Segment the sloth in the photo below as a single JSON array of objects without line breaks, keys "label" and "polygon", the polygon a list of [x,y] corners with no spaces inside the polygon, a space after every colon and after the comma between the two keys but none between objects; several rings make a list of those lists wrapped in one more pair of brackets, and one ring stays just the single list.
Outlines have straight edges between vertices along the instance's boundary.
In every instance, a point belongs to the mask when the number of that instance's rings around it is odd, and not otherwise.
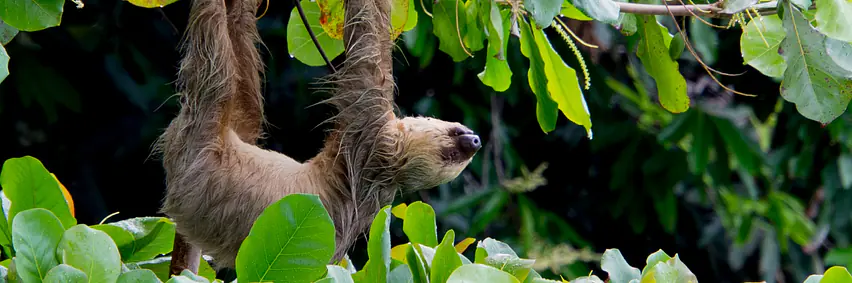
[{"label": "sloth", "polygon": [[153,151],[161,156],[166,176],[166,191],[161,211],[176,222],[175,246],[172,256],[172,272],[177,273],[186,268],[196,273],[201,252],[212,257],[215,269],[233,268],[238,250],[256,219],[267,206],[289,194],[301,193],[318,195],[334,223],[336,246],[332,261],[341,259],[359,235],[365,233],[380,208],[391,203],[396,194],[432,188],[456,178],[481,147],[480,137],[462,124],[428,117],[403,117],[395,113],[390,19],[390,0],[345,0],[344,46],[346,59],[340,69],[322,79],[331,95],[320,102],[332,105],[337,112],[326,122],[331,124],[322,147],[314,158],[301,162],[277,152],[261,148],[258,144],[265,125],[261,84],[264,67],[256,45],[262,44],[256,25],[256,12],[261,0],[192,0],[189,19],[180,49],[182,57],[177,75],[176,86],[180,95],[180,111],[156,142]]}]

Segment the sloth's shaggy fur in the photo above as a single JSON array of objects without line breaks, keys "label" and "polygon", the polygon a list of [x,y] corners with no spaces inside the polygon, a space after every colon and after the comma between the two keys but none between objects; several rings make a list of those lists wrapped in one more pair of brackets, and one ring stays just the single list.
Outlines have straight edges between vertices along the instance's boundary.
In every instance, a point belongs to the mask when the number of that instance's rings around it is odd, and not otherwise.
[{"label": "sloth's shaggy fur", "polygon": [[396,193],[427,189],[452,180],[465,168],[479,148],[478,137],[461,124],[423,117],[398,117],[394,112],[390,20],[390,0],[345,0],[344,40],[347,58],[341,69],[326,79],[332,94],[325,102],[337,108],[337,114],[329,120],[334,124],[319,155],[302,163],[280,153],[259,148],[257,144],[264,123],[260,85],[263,66],[256,47],[259,42],[255,14],[260,0],[193,0],[187,29],[182,47],[183,57],[178,75],[178,87],[181,94],[181,110],[161,136],[155,149],[162,154],[168,188],[161,211],[176,221],[178,237],[213,257],[216,268],[233,267],[237,252],[255,220],[268,205],[291,193],[307,193],[319,195],[334,222],[336,229],[336,249],[332,260],[340,259],[360,234],[366,232],[374,216],[381,206],[389,204]]}]

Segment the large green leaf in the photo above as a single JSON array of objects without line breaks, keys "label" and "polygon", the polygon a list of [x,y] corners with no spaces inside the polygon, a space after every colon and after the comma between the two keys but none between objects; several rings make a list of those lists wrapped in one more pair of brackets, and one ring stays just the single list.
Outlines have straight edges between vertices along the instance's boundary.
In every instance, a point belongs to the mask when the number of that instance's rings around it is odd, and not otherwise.
[{"label": "large green leaf", "polygon": [[483,5],[479,4],[485,0],[469,0],[464,2],[463,11],[459,11],[459,13],[465,12],[465,23],[465,32],[463,35],[463,44],[468,47],[468,51],[472,53],[482,49],[484,46],[483,42],[486,38],[484,23],[480,21],[480,14],[484,13],[480,11]]},{"label": "large green leaf", "polygon": [[484,260],[484,264],[494,267],[511,274],[520,281],[524,281],[528,277],[536,260],[520,258],[511,254],[499,253],[498,254],[486,256]]},{"label": "large green leaf", "polygon": [[655,81],[660,102],[663,107],[670,112],[677,113],[685,112],[689,107],[690,102],[687,93],[686,81],[678,69],[678,63],[669,56],[668,51],[669,44],[671,37],[657,21],[655,16],[639,16],[639,34],[641,38],[637,53],[645,69]]},{"label": "large green leaf", "polygon": [[618,24],[620,9],[617,3],[611,0],[573,0],[572,4],[586,15],[596,20],[609,24]]},{"label": "large green leaf", "polygon": [[432,20],[433,26],[432,30],[434,35],[439,38],[439,49],[447,54],[456,62],[460,62],[469,57],[466,51],[466,47],[463,46],[462,39],[467,30],[467,18],[465,10],[460,0],[436,0],[433,5],[433,16]]},{"label": "large green leaf", "polygon": [[115,282],[120,274],[122,265],[120,255],[117,247],[110,237],[105,232],[93,229],[83,224],[79,224],[67,229],[64,233],[60,241],[56,250],[56,255],[62,263],[72,266],[84,272],[90,282]]},{"label": "large green leaf", "polygon": [[547,89],[552,99],[557,103],[558,107],[561,111],[568,119],[576,124],[583,126],[586,130],[588,138],[592,138],[593,134],[591,129],[592,125],[587,104],[583,96],[582,92],[576,72],[566,64],[552,46],[542,29],[533,29],[533,36],[538,47],[539,53],[544,63],[544,71],[547,78]]},{"label": "large green leaf", "polygon": [[430,279],[430,283],[445,283],[455,269],[463,265],[453,245],[454,243],[454,232],[451,228],[445,234],[440,245],[436,249],[434,258],[432,259]]},{"label": "large green leaf", "polygon": [[511,23],[510,19],[511,13],[509,10],[505,10],[501,13],[497,5],[492,1],[480,1],[485,7],[481,11],[488,9],[489,13],[481,13],[484,22],[486,22],[486,29],[488,32],[488,45],[486,62],[483,71],[477,75],[483,84],[492,87],[495,91],[502,92],[507,90],[511,83],[512,71],[505,56],[505,52],[508,44],[510,27]]},{"label": "large green leaf", "polygon": [[163,217],[139,217],[106,224],[92,226],[92,228],[106,232],[115,242],[119,248],[123,262],[130,262],[148,260],[162,254],[166,254],[172,251],[175,232],[175,223],[168,219]]},{"label": "large green leaf", "polygon": [[60,264],[47,271],[47,275],[44,279],[43,283],[86,283],[91,282],[83,271],[66,264]]},{"label": "large green leaf", "polygon": [[[498,240],[491,238],[486,238],[477,243],[477,254],[479,254],[481,248],[483,253],[482,258],[483,258],[500,254],[507,254],[515,257],[519,257],[512,248],[507,244]],[[477,261],[478,264],[483,262]],[[481,258],[478,255],[477,258]]]},{"label": "large green leaf", "polygon": [[826,48],[827,53],[831,59],[841,67],[846,70],[852,72],[852,43],[838,40],[831,38],[827,38],[825,42]]},{"label": "large green leaf", "polygon": [[420,201],[417,201],[408,206],[403,224],[403,230],[411,243],[423,244],[430,247],[434,247],[438,245],[437,234],[437,229],[435,219],[435,213],[432,207]]},{"label": "large green leaf", "polygon": [[782,51],[788,67],[784,73],[781,85],[781,94],[784,99],[795,104],[799,113],[807,118],[825,124],[831,122],[845,111],[852,97],[852,72],[844,69],[827,56],[825,44],[826,36],[820,33],[812,27],[802,13],[786,0],[779,3],[784,6],[783,25],[787,34],[781,45]]},{"label": "large green leaf", "polygon": [[641,275],[639,269],[629,265],[618,249],[607,249],[603,254],[601,260],[601,269],[609,274],[609,282],[614,283],[627,283],[635,279],[640,279]]},{"label": "large green leaf", "polygon": [[417,283],[428,283],[429,273],[426,269],[426,265],[422,260],[422,259],[414,245],[409,245],[407,249],[406,257],[406,261],[412,275],[413,281]]},{"label": "large green leaf", "polygon": [[852,276],[845,267],[838,266],[834,266],[825,271],[820,281],[820,283],[845,283],[852,282]]},{"label": "large green leaf", "polygon": [[544,71],[545,67],[530,26],[526,21],[521,20],[517,22],[520,27],[520,42],[522,54],[529,59],[530,65],[527,76],[529,85],[537,100],[536,109],[536,114],[537,120],[543,132],[547,133],[553,131],[555,128],[558,115],[558,105],[550,96],[547,89],[547,78]]},{"label": "large green leaf", "polygon": [[411,272],[406,264],[401,264],[392,268],[388,275],[388,282],[396,282],[405,283],[414,282],[414,280]]},{"label": "large green leaf", "polygon": [[[1,19],[0,20],[0,45],[5,45],[9,43],[19,32],[19,30],[7,24]],[[1,82],[3,80],[1,79],[0,79]]]},{"label": "large green leaf", "polygon": [[455,270],[450,276],[447,281],[447,283],[473,283],[478,282],[501,283],[521,283],[518,279],[506,272],[490,266],[482,264],[466,264],[468,265],[463,265]]},{"label": "large green leaf", "polygon": [[390,265],[391,261],[390,254],[390,236],[389,229],[391,217],[390,210],[392,206],[388,205],[380,210],[376,215],[370,227],[367,250],[369,259],[362,270],[365,272],[367,282],[374,283],[384,283],[388,280],[387,276],[390,271]]},{"label": "large green leaf", "polygon": [[[326,64],[316,47],[299,15],[296,6],[291,11],[287,25],[287,41],[288,53],[303,63],[310,66],[321,66]],[[331,38],[323,29],[320,23],[320,10],[317,3],[309,0],[301,0],[301,4],[310,27],[329,60],[331,60],[343,53],[344,49],[343,40]]]},{"label": "large green leaf", "polygon": [[0,0],[0,18],[8,24],[22,31],[36,31],[60,25],[63,10],[63,4],[66,2],[62,0],[30,0],[26,1],[18,0]]},{"label": "large green leaf", "polygon": [[317,195],[291,194],[268,206],[255,221],[248,235],[241,245],[236,258],[236,268],[238,282],[284,282],[316,280],[326,272],[326,266],[330,261],[335,248],[335,232],[333,222]]},{"label": "large green leaf", "polygon": [[127,0],[127,1],[136,6],[142,7],[145,8],[161,8],[163,7],[171,4],[177,2],[177,0]]},{"label": "large green leaf", "polygon": [[531,16],[536,24],[537,28],[541,29],[550,25],[554,17],[560,13],[563,1],[553,0],[526,0],[524,3],[524,7],[527,12],[531,13]]},{"label": "large green leaf", "polygon": [[60,241],[65,230],[58,218],[49,211],[41,208],[33,208],[19,213],[15,218],[12,227],[12,241],[17,253],[14,259],[18,274],[24,282],[40,282],[45,278],[47,271],[59,264],[55,252],[57,245]]},{"label": "large green leaf", "polygon": [[852,2],[845,0],[815,0],[816,8],[817,8],[814,16],[820,33],[839,40],[848,42],[852,41],[852,16]]},{"label": "large green leaf", "polygon": [[775,15],[766,15],[749,22],[745,27],[740,39],[740,47],[744,62],[753,67],[765,75],[778,78],[782,77],[787,66],[787,64],[782,56],[778,52],[781,43],[786,35],[781,20],[777,14]]},{"label": "large green leaf", "polygon": [[122,273],[118,278],[116,283],[155,283],[162,282],[156,275],[152,270],[146,269],[139,269],[135,270],[132,270]]},{"label": "large green leaf", "polygon": [[33,208],[43,208],[51,211],[62,223],[64,227],[70,227],[76,224],[76,219],[72,216],[68,205],[56,179],[52,176],[39,160],[30,156],[26,156],[18,158],[12,158],[5,161],[0,174],[0,186],[11,202],[11,206],[8,216],[10,225],[14,225],[14,218],[19,212]]}]

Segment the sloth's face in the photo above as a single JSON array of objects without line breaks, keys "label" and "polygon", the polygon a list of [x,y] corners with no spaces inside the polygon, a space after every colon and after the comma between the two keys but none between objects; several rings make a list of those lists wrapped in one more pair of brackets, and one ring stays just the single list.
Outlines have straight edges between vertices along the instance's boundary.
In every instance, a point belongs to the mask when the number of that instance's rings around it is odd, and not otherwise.
[{"label": "sloth's face", "polygon": [[387,129],[394,148],[396,160],[392,161],[398,171],[396,175],[396,182],[401,185],[403,191],[410,191],[431,188],[455,179],[468,164],[481,147],[481,140],[474,132],[459,123],[449,122],[433,118],[419,117],[406,117],[406,118],[394,120]]}]

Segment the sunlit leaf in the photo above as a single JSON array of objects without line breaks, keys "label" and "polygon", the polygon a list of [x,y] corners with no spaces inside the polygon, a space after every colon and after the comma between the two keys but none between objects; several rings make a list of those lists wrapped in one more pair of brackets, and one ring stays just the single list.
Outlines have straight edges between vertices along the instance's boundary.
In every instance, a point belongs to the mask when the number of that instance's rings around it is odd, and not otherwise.
[{"label": "sunlit leaf", "polygon": [[492,87],[495,91],[502,92],[507,90],[511,83],[512,71],[505,57],[505,54],[509,39],[509,32],[511,23],[510,19],[511,13],[507,10],[501,14],[497,5],[490,1],[480,1],[486,5],[491,13],[482,13],[486,18],[488,34],[487,54],[486,63],[483,71],[477,75],[483,84]]},{"label": "sunlit leaf", "polygon": [[248,235],[243,242],[236,257],[236,265],[237,281],[242,282],[287,281],[305,281],[317,279],[326,272],[326,265],[330,262],[335,246],[335,230],[331,219],[317,195],[291,194],[268,206],[255,221]]},{"label": "sunlit leaf", "polygon": [[414,27],[416,27],[418,20],[418,13],[415,7],[415,0],[408,0],[409,4],[408,5],[408,18],[403,28],[403,31],[408,31],[414,29]]},{"label": "sunlit leaf", "polygon": [[[288,53],[303,63],[310,66],[321,66],[326,64],[319,52],[306,29],[295,6],[291,11],[287,25],[287,33],[286,31]],[[331,38],[323,29],[320,23],[320,10],[318,4],[309,0],[301,0],[301,4],[310,27],[329,60],[333,59],[344,52],[343,40]]]},{"label": "sunlit leaf", "polygon": [[403,230],[411,243],[422,244],[431,247],[438,246],[437,229],[435,217],[435,213],[432,207],[420,201],[417,201],[408,206],[403,224]]},{"label": "sunlit leaf", "polygon": [[469,57],[464,46],[462,44],[462,37],[466,32],[467,24],[466,26],[467,18],[463,4],[461,0],[436,0],[433,5],[433,16],[432,20],[433,26],[432,30],[434,35],[438,37],[439,43],[439,49],[450,56],[454,62],[459,62]]},{"label": "sunlit leaf", "polygon": [[593,20],[578,9],[567,0],[564,0],[561,6],[560,14],[565,17],[577,20],[584,21],[589,21]]},{"label": "sunlit leaf", "polygon": [[[392,39],[396,39],[403,30],[408,26],[409,18],[411,15],[411,6],[410,8],[411,0],[391,0],[391,17]],[[338,1],[343,2],[343,0],[335,0]],[[344,13],[340,13],[341,15]],[[342,31],[342,25],[341,28]]]},{"label": "sunlit leaf", "polygon": [[619,6],[612,0],[573,0],[572,2],[575,7],[591,18],[608,24],[617,24],[618,22],[620,10]]},{"label": "sunlit leaf", "polygon": [[455,269],[463,265],[453,246],[454,240],[454,234],[453,230],[448,230],[444,236],[440,245],[436,249],[435,255],[432,261],[430,279],[430,283],[445,283]]},{"label": "sunlit leaf", "polygon": [[524,0],[524,7],[527,12],[531,13],[531,16],[539,29],[549,26],[555,16],[559,14],[562,8],[563,1],[551,0]]},{"label": "sunlit leaf", "polygon": [[607,249],[603,254],[601,260],[601,269],[609,274],[609,279],[611,283],[627,283],[634,279],[639,279],[641,275],[639,269],[631,266],[627,262],[623,257],[619,250],[615,249]]},{"label": "sunlit leaf", "polygon": [[[69,265],[65,264],[60,264],[47,271],[47,274],[42,282],[47,283],[86,283],[90,282],[86,274],[82,271]],[[129,281],[119,281],[118,283],[131,282]]]},{"label": "sunlit leaf", "polygon": [[459,242],[455,245],[455,248],[458,253],[462,253],[467,249],[469,245],[475,242],[475,239],[473,238],[465,238],[465,239]]},{"label": "sunlit leaf", "polygon": [[646,259],[646,264],[641,273],[643,277],[642,281],[644,282],[644,277],[649,274],[653,274],[654,266],[662,262],[666,262],[672,258],[661,249],[649,255]]},{"label": "sunlit leaf", "polygon": [[846,70],[852,72],[852,43],[838,40],[831,38],[827,38],[825,42],[826,48],[827,53],[832,60],[841,67]]},{"label": "sunlit leaf", "polygon": [[[387,282],[390,269],[391,258],[390,251],[391,250],[389,228],[391,218],[390,207],[389,205],[382,208],[376,215],[370,227],[367,250],[369,259],[362,270],[365,272],[367,282],[383,283]],[[409,211],[406,216],[410,216]]]},{"label": "sunlit leaf", "polygon": [[18,158],[12,158],[5,161],[0,172],[0,185],[3,189],[4,194],[11,200],[11,207],[8,214],[10,225],[14,225],[14,218],[19,212],[33,208],[44,208],[51,211],[62,223],[65,228],[70,227],[76,224],[76,219],[72,216],[68,205],[56,179],[52,176],[38,159],[30,156],[26,156]]},{"label": "sunlit leaf", "polygon": [[536,109],[536,114],[537,120],[543,132],[547,133],[553,131],[555,128],[558,115],[558,105],[550,96],[547,89],[547,78],[544,71],[545,66],[532,33],[530,26],[526,21],[519,20],[518,24],[520,27],[520,42],[522,54],[529,59],[530,63],[527,76],[529,85],[537,100]]},{"label": "sunlit leaf", "polygon": [[740,39],[740,49],[745,63],[753,67],[766,76],[781,78],[784,74],[787,64],[778,51],[782,41],[786,35],[781,20],[777,14],[775,15],[767,15],[757,18],[746,25]]},{"label": "sunlit leaf", "polygon": [[0,19],[15,28],[22,31],[36,31],[60,25],[63,10],[63,4],[66,2],[62,0],[30,0],[26,1],[16,0],[0,0]]},{"label": "sunlit leaf", "polygon": [[83,224],[79,224],[66,229],[56,249],[56,256],[63,263],[74,267],[84,272],[87,276],[90,282],[115,282],[120,274],[122,266],[121,259],[117,246],[105,232],[93,229]]},{"label": "sunlit leaf", "polygon": [[145,8],[160,8],[178,1],[179,0],[127,0],[127,1],[136,6],[137,6]]},{"label": "sunlit leaf", "polygon": [[54,214],[47,210],[42,208],[35,208],[20,212],[15,218],[12,227],[12,241],[17,252],[14,259],[17,269],[18,274],[24,282],[41,282],[47,276],[46,272],[59,264],[56,257],[55,250],[60,241],[65,230],[60,221]]},{"label": "sunlit leaf", "polygon": [[408,262],[406,258],[409,247],[412,244],[408,243],[404,243],[406,244],[401,244],[393,247],[391,250],[391,258],[402,262],[404,263]]},{"label": "sunlit leaf", "polygon": [[501,283],[520,283],[520,281],[510,274],[490,266],[482,264],[467,264],[469,265],[464,265],[458,268],[452,273],[447,281],[449,283],[471,283],[478,282]]},{"label": "sunlit leaf", "polygon": [[852,41],[852,17],[848,17],[852,14],[852,2],[845,0],[815,0],[816,8],[815,19],[821,33],[838,40],[849,42]]},{"label": "sunlit leaf", "polygon": [[543,30],[538,29],[534,29],[533,32],[537,46],[544,63],[544,72],[547,78],[547,90],[551,97],[557,104],[562,113],[571,121],[584,127],[590,140],[593,136],[592,129],[592,124],[588,107],[582,92],[577,75],[575,70],[569,67],[552,47]]},{"label": "sunlit leaf", "polygon": [[430,275],[430,271],[427,270],[427,264],[424,263],[422,259],[414,245],[410,245],[407,250],[406,257],[406,261],[412,274],[412,277],[416,283],[429,283],[428,279]]},{"label": "sunlit leaf", "polygon": [[671,59],[668,52],[668,44],[665,42],[671,40],[671,36],[663,31],[663,27],[657,22],[655,16],[639,16],[639,31],[641,38],[638,49],[637,54],[646,70],[653,78],[656,84],[660,102],[663,107],[667,110],[674,113],[680,113],[686,111],[689,107],[690,102],[687,93],[686,81],[679,71],[677,62]]},{"label": "sunlit leaf", "polygon": [[820,282],[821,283],[843,283],[852,282],[852,276],[846,268],[841,266],[833,266],[826,270]]},{"label": "sunlit leaf", "polygon": [[480,14],[485,13],[479,9],[483,6],[480,3],[487,0],[470,0],[465,2],[463,8],[464,10],[459,13],[465,12],[465,31],[463,34],[463,41],[469,52],[473,53],[485,47],[484,43],[486,36],[483,24],[480,20]]},{"label": "sunlit leaf", "polygon": [[[327,36],[333,39],[343,40],[344,12],[344,0],[317,0],[316,3],[319,9],[319,23]],[[310,23],[311,19],[306,10],[306,18],[307,16]],[[303,3],[303,10],[305,8]]]},{"label": "sunlit leaf", "polygon": [[787,36],[781,44],[782,55],[789,66],[784,73],[781,85],[781,97],[790,102],[796,104],[796,108],[800,114],[807,118],[825,124],[831,122],[845,111],[852,97],[852,72],[844,69],[827,56],[824,43],[827,37],[813,28],[798,9],[794,9],[788,0],[779,5],[788,5],[784,10],[784,18],[783,23]]}]

